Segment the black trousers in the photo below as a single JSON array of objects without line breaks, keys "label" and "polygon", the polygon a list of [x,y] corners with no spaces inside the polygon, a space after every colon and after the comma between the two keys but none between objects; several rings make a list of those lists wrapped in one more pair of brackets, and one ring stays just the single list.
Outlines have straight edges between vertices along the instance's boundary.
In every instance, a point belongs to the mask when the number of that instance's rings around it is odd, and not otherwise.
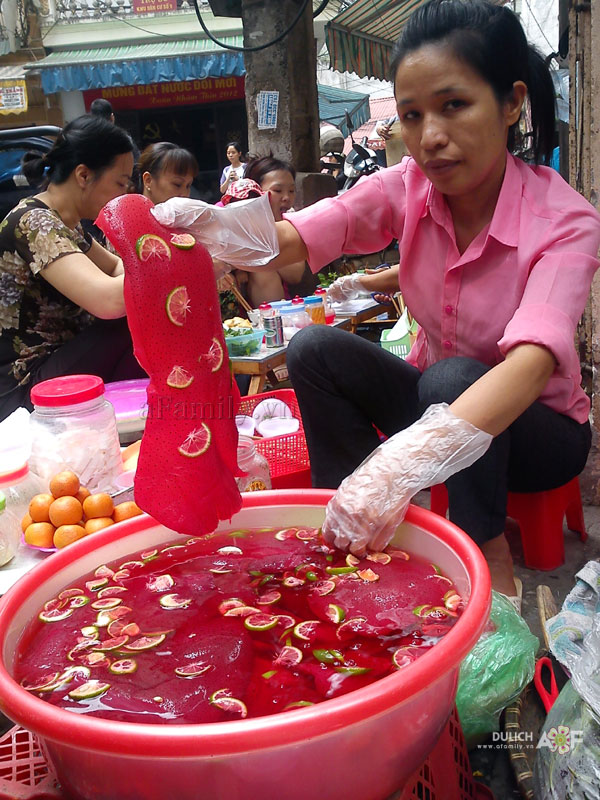
[{"label": "black trousers", "polygon": [[[302,414],[310,457],[313,486],[324,488],[336,488],[380,442],[379,430],[388,437],[412,424],[429,405],[442,402],[451,403],[490,368],[474,359],[458,357],[442,360],[421,373],[403,360],[358,336],[324,326],[313,326],[295,334],[288,347],[287,364]],[[553,410],[536,401],[504,432],[494,439],[488,451],[472,466],[452,476],[447,482],[450,519],[480,544],[500,535],[504,531],[508,491],[532,492],[556,488],[579,474],[584,467],[591,444],[591,428]]]},{"label": "black trousers", "polygon": [[[49,356],[38,363],[32,370],[32,378],[26,385],[9,387],[14,381],[6,376],[0,377],[0,419],[4,419],[17,408],[22,406],[31,410],[30,393],[31,387],[42,381],[63,375],[76,374],[92,374],[101,377],[105,383],[123,380],[148,377],[133,355],[133,345],[125,317],[114,320],[97,320]],[[10,368],[1,368],[2,374]]]}]

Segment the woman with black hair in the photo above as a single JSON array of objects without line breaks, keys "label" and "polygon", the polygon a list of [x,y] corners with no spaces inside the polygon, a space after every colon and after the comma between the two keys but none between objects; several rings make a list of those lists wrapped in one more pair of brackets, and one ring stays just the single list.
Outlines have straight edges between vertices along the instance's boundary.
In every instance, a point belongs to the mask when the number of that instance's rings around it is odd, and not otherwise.
[{"label": "woman with black hair", "polygon": [[123,268],[122,261],[84,233],[80,225],[82,219],[94,219],[108,201],[126,192],[133,168],[133,142],[124,130],[101,118],[85,115],[70,122],[58,137],[52,149],[42,157],[33,153],[24,158],[23,171],[31,185],[46,183],[41,192],[20,202],[0,224],[0,420],[20,406],[31,408],[29,394],[31,387],[40,381],[65,374],[92,373],[111,381],[145,376],[132,354],[132,344],[124,317]]},{"label": "woman with black hair", "polygon": [[137,166],[140,184],[139,191],[156,205],[174,197],[189,197],[194,178],[198,175],[199,167],[196,159],[192,153],[187,150],[169,142],[158,142],[146,147],[140,156]]},{"label": "woman with black hair", "polygon": [[228,143],[226,151],[226,155],[230,164],[223,169],[220,180],[220,190],[221,194],[225,194],[233,181],[245,176],[245,166],[243,152],[241,144],[237,141],[233,141]]},{"label": "woman with black hair", "polygon": [[[358,553],[385,546],[417,490],[446,481],[451,519],[479,544],[490,566],[493,588],[511,597],[517,592],[505,530],[507,491],[533,492],[561,486],[583,470],[590,446],[589,400],[583,391],[574,335],[598,264],[600,217],[594,208],[549,167],[528,165],[510,153],[517,148],[518,126],[524,101],[529,98],[536,164],[548,163],[554,136],[554,93],[551,77],[542,57],[527,42],[518,19],[508,7],[483,0],[432,0],[412,14],[396,47],[393,63],[395,95],[402,134],[410,156],[395,166],[363,179],[350,191],[287,217],[278,224],[281,252],[272,267],[306,258],[314,272],[344,252],[376,252],[396,237],[400,247],[399,283],[408,306],[421,327],[417,341],[406,361],[345,332],[318,325],[298,333],[289,345],[287,362],[304,421],[315,487],[340,487],[328,507],[323,532],[329,541]],[[385,292],[398,290],[387,271],[358,279],[362,290]],[[356,296],[356,278],[341,278],[333,292],[342,297]],[[390,438],[380,447],[377,429]]]}]

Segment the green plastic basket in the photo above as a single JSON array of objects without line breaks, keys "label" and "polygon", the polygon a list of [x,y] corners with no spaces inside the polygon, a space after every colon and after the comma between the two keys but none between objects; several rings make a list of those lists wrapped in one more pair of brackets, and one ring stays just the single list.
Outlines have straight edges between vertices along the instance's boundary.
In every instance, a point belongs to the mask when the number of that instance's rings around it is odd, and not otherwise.
[{"label": "green plastic basket", "polygon": [[411,348],[411,338],[409,332],[400,338],[391,338],[389,335],[393,333],[393,329],[385,329],[381,331],[380,344],[383,349],[396,355],[404,359],[408,354]]}]

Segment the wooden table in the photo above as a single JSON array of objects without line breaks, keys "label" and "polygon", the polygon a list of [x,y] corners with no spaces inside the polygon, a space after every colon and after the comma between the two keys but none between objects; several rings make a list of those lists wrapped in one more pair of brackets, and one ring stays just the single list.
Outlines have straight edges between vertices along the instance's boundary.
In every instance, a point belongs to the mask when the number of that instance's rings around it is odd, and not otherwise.
[{"label": "wooden table", "polygon": [[[286,362],[287,344],[277,348],[268,348],[263,344],[259,352],[253,356],[235,357],[230,357],[233,373],[237,374],[250,375],[251,377],[248,395],[254,395],[263,392],[267,378],[273,387],[287,378],[287,370],[282,378],[281,369],[278,375],[277,370],[285,366]],[[348,317],[336,318],[331,326],[352,331],[352,320]]]},{"label": "wooden table", "polygon": [[[355,334],[358,325],[383,313],[388,313],[394,308],[388,304],[381,304],[370,298],[364,298],[361,304],[359,300],[348,303],[348,310],[336,309],[336,319],[346,319],[350,324],[349,330]],[[356,310],[351,308],[352,304],[356,306]]]}]

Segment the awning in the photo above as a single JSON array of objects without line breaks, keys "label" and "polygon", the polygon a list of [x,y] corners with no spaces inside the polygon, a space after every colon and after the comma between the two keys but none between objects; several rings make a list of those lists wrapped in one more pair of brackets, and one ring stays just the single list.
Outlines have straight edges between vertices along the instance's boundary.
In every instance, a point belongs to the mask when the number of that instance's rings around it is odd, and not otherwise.
[{"label": "awning", "polygon": [[[142,84],[235,76],[245,75],[243,56],[241,52],[225,50],[208,39],[190,39],[138,45],[59,51],[54,51],[39,61],[25,64],[27,70],[40,70],[42,87],[45,95],[57,92]],[[227,43],[239,46],[243,46],[243,38],[235,36],[222,39]]]},{"label": "awning", "polygon": [[359,127],[368,120],[370,115],[369,106],[369,96],[365,94],[344,90],[334,87],[318,84],[318,94],[319,116],[320,121],[329,123],[340,129],[345,137],[348,133],[345,121],[345,112],[347,111],[351,118],[355,129]]},{"label": "awning", "polygon": [[326,27],[326,42],[330,57],[331,68],[343,72],[353,72],[362,77],[372,77],[389,81],[389,68],[393,46],[409,16],[427,0],[357,0],[351,6],[337,15]]}]

